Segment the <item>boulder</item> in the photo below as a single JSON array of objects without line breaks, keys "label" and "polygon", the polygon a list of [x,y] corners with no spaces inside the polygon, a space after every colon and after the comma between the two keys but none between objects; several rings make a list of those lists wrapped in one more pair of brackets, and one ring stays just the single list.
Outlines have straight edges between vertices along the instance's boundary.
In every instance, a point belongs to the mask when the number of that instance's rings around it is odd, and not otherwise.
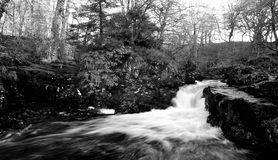
[{"label": "boulder", "polygon": [[250,66],[238,66],[227,72],[225,73],[225,77],[223,78],[227,79],[227,84],[231,86],[239,86],[250,85],[264,81],[269,80],[269,76],[266,72],[258,70]]},{"label": "boulder", "polygon": [[249,86],[243,86],[239,88],[239,89],[248,93],[255,96],[256,97],[260,98],[264,98],[268,100],[277,105],[278,105],[278,80],[273,80],[271,81],[263,81],[259,83],[254,84]]},{"label": "boulder", "polygon": [[226,76],[224,75],[228,73],[232,70],[233,70],[234,67],[232,66],[221,65],[221,66],[212,67],[207,69],[203,74],[206,79],[221,79],[221,80],[225,78]]},{"label": "boulder", "polygon": [[239,65],[229,65],[227,66],[219,66],[211,68],[208,69],[204,74],[204,76],[208,79],[219,79],[227,82],[228,85],[233,86],[242,86],[251,85],[255,83],[259,83],[260,82],[269,80],[269,74],[263,70],[260,70],[255,68],[251,66]]},{"label": "boulder", "polygon": [[268,72],[272,74],[277,74],[278,68],[278,59],[277,55],[273,54],[267,54],[269,55],[265,55],[258,57],[253,58],[247,61],[247,64],[254,66],[254,68],[258,69],[259,70],[263,70]]},{"label": "boulder", "polygon": [[205,100],[206,108],[209,112],[208,122],[213,125],[221,128],[225,137],[230,140],[238,144],[246,146],[257,146],[269,148],[273,148],[273,146],[278,146],[278,107],[272,103],[264,99],[256,98],[244,92],[234,88],[225,86],[226,87],[208,87],[204,89],[203,93]]},{"label": "boulder", "polygon": [[3,106],[5,95],[5,91],[1,78],[0,79],[0,111],[1,111]]}]

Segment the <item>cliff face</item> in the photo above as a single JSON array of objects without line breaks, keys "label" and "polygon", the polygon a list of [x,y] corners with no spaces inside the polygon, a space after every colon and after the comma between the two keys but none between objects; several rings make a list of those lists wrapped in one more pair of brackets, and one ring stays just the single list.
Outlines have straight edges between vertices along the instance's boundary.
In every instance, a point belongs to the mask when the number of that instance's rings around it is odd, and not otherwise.
[{"label": "cliff face", "polygon": [[208,87],[204,89],[203,94],[206,100],[206,108],[210,114],[208,118],[208,122],[213,125],[221,128],[225,137],[230,140],[238,144],[248,146],[257,146],[269,148],[276,148],[278,145],[278,107],[275,105],[263,99],[256,98],[246,93],[230,87]]}]

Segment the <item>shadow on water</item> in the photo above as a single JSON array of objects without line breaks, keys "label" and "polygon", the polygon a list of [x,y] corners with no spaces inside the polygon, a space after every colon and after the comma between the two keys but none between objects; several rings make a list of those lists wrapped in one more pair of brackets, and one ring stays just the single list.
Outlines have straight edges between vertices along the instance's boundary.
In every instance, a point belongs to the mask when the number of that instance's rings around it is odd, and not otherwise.
[{"label": "shadow on water", "polygon": [[52,159],[63,160],[111,160],[209,160],[240,160],[255,159],[248,150],[239,149],[223,137],[220,129],[210,126],[206,121],[208,114],[205,109],[202,94],[203,88],[209,85],[225,85],[221,83],[213,81],[206,81],[180,88],[176,96],[173,100],[174,106],[170,107],[166,110],[154,110],[150,112],[137,114],[117,115],[107,117],[83,122],[57,122],[30,126],[20,133],[10,134],[0,139],[0,160],[48,160]]}]

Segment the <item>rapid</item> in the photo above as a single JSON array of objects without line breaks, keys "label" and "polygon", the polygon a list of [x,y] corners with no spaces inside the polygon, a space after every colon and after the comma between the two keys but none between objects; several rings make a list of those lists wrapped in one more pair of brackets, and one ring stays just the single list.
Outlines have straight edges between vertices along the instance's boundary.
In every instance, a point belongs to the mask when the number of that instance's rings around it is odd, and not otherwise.
[{"label": "rapid", "polygon": [[56,122],[33,125],[16,134],[9,134],[0,139],[0,160],[46,160],[50,159],[63,160],[79,160],[83,159],[102,160],[195,160],[245,160],[250,159],[248,150],[236,148],[233,144],[223,137],[220,129],[212,126],[207,123],[208,113],[205,108],[205,100],[202,96],[203,89],[208,86],[221,86],[226,84],[216,81],[204,81],[194,84],[181,87],[172,101],[174,105],[165,110],[153,110],[149,112],[136,114],[114,115],[82,122]]}]

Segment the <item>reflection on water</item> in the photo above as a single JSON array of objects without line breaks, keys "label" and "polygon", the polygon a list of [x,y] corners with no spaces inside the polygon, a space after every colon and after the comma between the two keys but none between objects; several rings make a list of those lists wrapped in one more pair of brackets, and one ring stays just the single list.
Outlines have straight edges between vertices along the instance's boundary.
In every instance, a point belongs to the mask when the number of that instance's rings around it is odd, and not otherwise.
[{"label": "reflection on water", "polygon": [[96,160],[100,159],[123,160],[221,160],[232,160],[247,159],[247,151],[235,148],[233,144],[223,138],[220,129],[213,127],[206,123],[206,119],[208,115],[204,105],[204,100],[202,97],[202,90],[209,85],[224,85],[223,83],[212,81],[205,81],[192,85],[181,87],[173,101],[174,105],[166,110],[154,110],[150,112],[137,114],[115,115],[104,118],[82,122],[59,122],[30,127],[20,134],[8,137],[2,139],[0,146],[0,159],[84,159],[91,159]]}]

